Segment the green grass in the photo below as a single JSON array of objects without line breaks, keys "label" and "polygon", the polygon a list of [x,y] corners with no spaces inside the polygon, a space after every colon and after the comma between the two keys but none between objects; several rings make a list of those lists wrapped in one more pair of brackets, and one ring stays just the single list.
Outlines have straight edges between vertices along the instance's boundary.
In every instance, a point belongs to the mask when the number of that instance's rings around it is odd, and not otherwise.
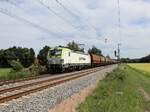
[{"label": "green grass", "polygon": [[29,73],[24,70],[16,72],[14,71],[10,68],[0,68],[0,80],[9,80],[21,78],[29,76]]},{"label": "green grass", "polygon": [[145,112],[145,111],[148,107],[148,101],[147,103],[144,97],[139,90],[140,87],[143,87],[145,91],[150,91],[150,79],[149,75],[145,74],[143,74],[143,72],[138,71],[128,66],[121,66],[119,69],[115,70],[111,73],[108,74],[106,78],[102,81],[100,81],[97,87],[91,95],[87,97],[85,101],[84,102],[80,104],[78,108],[79,112]]},{"label": "green grass", "polygon": [[134,63],[136,64],[128,64],[131,68],[138,72],[137,79],[141,84],[142,86],[145,90],[147,92],[150,94],[150,63],[141,63],[143,64],[139,63]]},{"label": "green grass", "polygon": [[[0,68],[0,80],[13,80],[17,79],[22,78],[33,76],[45,74],[46,72],[46,67],[39,65],[35,65],[37,64],[33,65],[31,70],[30,71],[26,68],[21,68],[21,70],[17,70],[18,69],[18,65],[16,66],[15,64],[14,68]],[[17,69],[16,68],[17,66]]]},{"label": "green grass", "polygon": [[138,69],[143,71],[148,72],[150,73],[150,63],[135,63],[131,64],[127,64],[133,68]]},{"label": "green grass", "polygon": [[11,69],[9,68],[0,68],[0,76],[3,76],[8,74],[9,73]]}]

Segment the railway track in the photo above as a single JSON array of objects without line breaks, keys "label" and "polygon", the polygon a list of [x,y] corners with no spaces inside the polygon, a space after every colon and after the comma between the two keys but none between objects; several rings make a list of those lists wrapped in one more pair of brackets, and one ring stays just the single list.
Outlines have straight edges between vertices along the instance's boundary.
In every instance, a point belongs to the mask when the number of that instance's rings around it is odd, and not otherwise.
[{"label": "railway track", "polygon": [[26,83],[18,86],[5,88],[1,89],[0,90],[0,103],[2,103],[13,100],[13,99],[17,99],[18,98],[29,94],[32,93],[45,89],[49,87],[54,87],[52,86],[58,85],[65,82],[76,79],[80,77],[82,77],[101,70],[105,68],[106,67],[97,67],[99,68],[87,69],[89,70],[84,70],[77,72],[69,73],[61,75],[48,77],[43,79],[44,78],[38,79],[36,82],[34,79],[33,83],[30,79],[31,82],[30,83]]},{"label": "railway track", "polygon": [[[47,74],[43,75],[37,76],[32,76],[18,79],[10,80],[0,80],[0,87],[4,85],[7,85],[15,83],[20,83],[21,82],[33,80],[41,78],[46,78],[51,77],[54,75],[52,74]],[[56,75],[64,75],[62,74],[53,74]]]},{"label": "railway track", "polygon": [[23,81],[32,80],[40,78],[48,77],[50,75],[48,74],[44,75],[38,76],[32,76],[24,78],[17,79],[13,80],[0,80],[0,86],[8,84],[22,82]]}]

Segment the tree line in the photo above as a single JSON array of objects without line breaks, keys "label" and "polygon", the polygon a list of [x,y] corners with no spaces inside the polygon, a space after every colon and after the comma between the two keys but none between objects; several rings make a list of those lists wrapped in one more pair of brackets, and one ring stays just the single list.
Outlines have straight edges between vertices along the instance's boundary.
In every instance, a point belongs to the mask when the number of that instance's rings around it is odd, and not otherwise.
[{"label": "tree line", "polygon": [[[32,65],[35,61],[36,58],[35,53],[33,49],[34,48],[27,48],[17,47],[15,46],[10,48],[3,50],[5,49],[1,49],[0,52],[0,67],[10,67],[11,65],[11,61],[16,60],[14,61],[19,61],[24,67],[28,67]],[[47,64],[47,54],[49,50],[52,47],[48,46],[44,46],[39,52],[39,54],[37,56],[38,61],[42,66],[43,64],[43,66]],[[75,41],[71,41],[73,42],[69,42],[66,46],[63,46],[72,50],[82,52],[84,53],[84,48],[81,48],[79,44],[78,45]],[[101,50],[94,46],[87,52],[96,54],[98,55],[102,55],[102,54]]]},{"label": "tree line", "polygon": [[26,48],[18,47],[14,46],[14,47],[3,50],[5,49],[1,49],[0,52],[0,67],[8,67],[12,66],[10,64],[12,60],[14,60],[18,61],[25,67],[29,67],[34,62],[35,58],[35,53],[33,49],[31,48]]},{"label": "tree line", "polygon": [[128,63],[150,63],[150,54],[144,57],[135,59],[126,58],[122,58],[121,61],[121,62]]},{"label": "tree line", "polygon": [[[37,56],[37,57],[35,56],[35,52],[34,52],[33,48],[27,48],[17,47],[15,46],[10,48],[3,50],[5,49],[1,49],[0,52],[0,67],[10,67],[11,65],[11,61],[16,60],[14,61],[19,61],[24,67],[28,67],[32,65],[35,62],[36,57],[37,59],[38,61],[40,65],[41,65],[45,66],[47,63],[47,54],[49,50],[52,47],[48,46],[44,46],[39,52]],[[121,61],[121,62],[128,63],[139,63],[150,62],[150,55],[137,59],[122,58]],[[66,46],[59,46],[61,47],[65,47],[75,51],[82,52],[84,53],[84,48],[81,48],[75,41],[71,41],[73,42],[69,42]],[[102,52],[101,49],[100,49],[95,46],[94,46],[88,50],[88,53],[91,53],[96,54],[102,56]]]}]

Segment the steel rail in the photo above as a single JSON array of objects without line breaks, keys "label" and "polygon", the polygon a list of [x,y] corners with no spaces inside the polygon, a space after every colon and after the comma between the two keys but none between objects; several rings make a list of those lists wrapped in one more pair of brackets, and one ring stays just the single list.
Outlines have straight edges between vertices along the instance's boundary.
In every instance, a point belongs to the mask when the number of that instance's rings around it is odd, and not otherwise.
[{"label": "steel rail", "polygon": [[80,77],[88,75],[101,70],[103,69],[97,69],[99,68],[92,70],[91,70],[81,73],[78,75],[69,75],[68,77],[57,79],[58,80],[53,80],[53,81],[42,85],[38,87],[32,88],[34,89],[28,89],[30,90],[20,92],[9,96],[1,97],[0,99],[0,103],[3,103],[11,100],[16,99],[25,95],[27,95],[31,93],[32,93],[45,89],[49,87],[54,87],[52,86],[58,85],[65,82],[76,79]]},{"label": "steel rail", "polygon": [[[42,78],[49,77],[53,77],[55,75],[56,76],[57,75],[64,75],[64,73],[60,74],[62,73],[58,74],[56,74],[52,75],[54,74],[46,74],[38,76],[33,76],[22,78],[17,79],[13,80],[0,80],[0,86],[9,84],[21,82],[26,81],[37,79]],[[87,70],[91,70],[89,69],[85,69],[85,70],[77,71],[79,72],[80,72]],[[72,74],[73,73],[75,72],[72,72]],[[70,74],[71,74],[71,73],[67,73]],[[75,73],[76,72],[77,72],[76,70]]]},{"label": "steel rail", "polygon": [[0,86],[8,84],[20,82],[25,81],[27,81],[40,78],[49,77],[51,75],[49,74],[44,74],[46,75],[34,76],[33,76],[22,78],[17,79],[13,80],[0,80]]},{"label": "steel rail", "polygon": [[[47,77],[51,79],[41,80],[43,81],[38,81],[31,83],[25,84],[18,86],[12,87],[5,89],[0,89],[0,94],[5,94],[3,93],[10,92],[16,90],[17,90],[31,86],[32,86],[44,83],[55,80],[67,77],[81,73],[83,73],[87,71],[88,70],[80,72],[64,75],[63,75],[55,77]],[[98,69],[100,68],[96,68],[94,69]],[[88,71],[91,70],[90,68]]]}]

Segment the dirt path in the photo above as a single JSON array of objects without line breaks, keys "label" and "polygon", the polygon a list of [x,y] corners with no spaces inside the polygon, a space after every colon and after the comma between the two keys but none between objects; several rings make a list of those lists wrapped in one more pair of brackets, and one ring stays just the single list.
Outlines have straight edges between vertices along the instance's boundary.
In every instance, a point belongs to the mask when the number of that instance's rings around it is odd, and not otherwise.
[{"label": "dirt path", "polygon": [[[139,90],[143,95],[145,99],[149,104],[150,107],[150,96],[141,86],[139,89]],[[150,112],[150,108],[149,106],[148,109],[144,112]]]},{"label": "dirt path", "polygon": [[139,89],[140,91],[144,96],[146,100],[146,101],[150,101],[150,96],[142,87]]}]

